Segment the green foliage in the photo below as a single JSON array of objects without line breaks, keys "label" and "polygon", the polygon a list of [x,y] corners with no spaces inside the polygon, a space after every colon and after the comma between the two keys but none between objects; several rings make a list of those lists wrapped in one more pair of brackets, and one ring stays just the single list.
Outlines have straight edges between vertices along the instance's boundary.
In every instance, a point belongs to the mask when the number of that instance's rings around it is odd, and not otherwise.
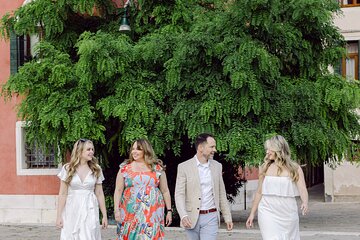
[{"label": "green foliage", "polygon": [[[20,117],[30,121],[29,140],[39,139],[44,143],[58,142],[61,149],[65,149],[79,137],[92,138],[101,148],[102,157],[111,161],[126,157],[129,145],[135,138],[146,137],[153,143],[156,152],[169,161],[179,161],[185,151],[194,150],[182,147],[201,132],[212,132],[217,138],[218,149],[228,160],[238,164],[259,164],[264,157],[263,143],[267,136],[277,133],[284,135],[290,143],[296,158],[300,161],[318,164],[336,155],[339,159],[350,151],[353,138],[359,134],[359,119],[354,110],[359,107],[359,82],[349,81],[328,72],[328,66],[337,64],[344,52],[344,40],[332,22],[333,15],[340,13],[337,1],[321,0],[317,1],[307,0],[286,1],[274,0],[234,1],[138,1],[130,7],[132,33],[127,36],[118,32],[118,23],[124,9],[116,9],[110,1],[64,1],[36,0],[1,19],[1,35],[6,37],[12,28],[17,34],[36,33],[39,22],[44,31],[44,36],[38,47],[38,57],[23,66],[2,88],[2,95],[9,97],[17,93],[24,97],[19,107]],[[94,5],[100,14],[94,15]]]}]

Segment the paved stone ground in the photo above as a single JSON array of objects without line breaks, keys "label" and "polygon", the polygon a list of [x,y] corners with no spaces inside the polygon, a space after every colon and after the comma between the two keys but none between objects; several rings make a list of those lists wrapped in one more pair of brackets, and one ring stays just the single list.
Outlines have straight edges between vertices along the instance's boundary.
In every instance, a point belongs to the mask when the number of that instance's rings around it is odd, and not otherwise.
[{"label": "paved stone ground", "polygon": [[[309,190],[310,195],[309,214],[305,216],[300,216],[300,228],[302,240],[360,240],[360,203],[324,203],[320,193],[323,191],[319,185]],[[0,225],[0,240],[30,240],[37,239],[46,240],[59,239],[60,233],[54,226],[35,225]],[[255,240],[262,239],[257,225],[252,229],[248,231],[245,227],[245,222],[250,210],[245,210],[238,212],[233,212],[233,217],[235,226],[233,232],[227,232],[224,225],[221,226],[218,239],[228,239]],[[171,240],[179,240],[186,239],[185,234],[182,229],[175,227],[170,227],[166,229],[166,239]],[[116,230],[113,225],[107,229],[102,231],[103,240],[114,240]]]}]

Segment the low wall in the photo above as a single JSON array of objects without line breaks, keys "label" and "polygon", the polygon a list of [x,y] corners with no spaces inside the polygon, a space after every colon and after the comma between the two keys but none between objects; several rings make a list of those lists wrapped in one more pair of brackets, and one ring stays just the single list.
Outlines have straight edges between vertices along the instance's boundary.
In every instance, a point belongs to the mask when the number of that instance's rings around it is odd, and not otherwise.
[{"label": "low wall", "polygon": [[57,195],[0,195],[0,223],[25,224],[31,223],[42,224],[55,224],[56,218]]}]

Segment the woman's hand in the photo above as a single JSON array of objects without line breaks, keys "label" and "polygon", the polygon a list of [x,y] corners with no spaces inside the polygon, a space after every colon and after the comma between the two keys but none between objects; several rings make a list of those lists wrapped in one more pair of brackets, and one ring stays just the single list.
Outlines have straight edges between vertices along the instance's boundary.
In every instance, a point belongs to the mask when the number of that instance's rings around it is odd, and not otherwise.
[{"label": "woman's hand", "polygon": [[118,223],[119,222],[121,221],[121,217],[120,210],[116,210],[115,212],[114,210],[115,219]]},{"label": "woman's hand", "polygon": [[59,229],[63,228],[63,222],[62,217],[58,217],[56,221],[56,227]]},{"label": "woman's hand", "polygon": [[248,229],[253,227],[254,214],[251,213],[248,218],[246,222],[246,226]]},{"label": "woman's hand", "polygon": [[168,211],[166,215],[166,226],[169,226],[172,222],[172,212],[170,211]]},{"label": "woman's hand", "polygon": [[107,217],[103,217],[102,220],[102,228],[105,229],[108,227],[108,221]]},{"label": "woman's hand", "polygon": [[302,214],[302,215],[306,215],[308,212],[308,204],[306,203],[302,203],[300,207]]}]

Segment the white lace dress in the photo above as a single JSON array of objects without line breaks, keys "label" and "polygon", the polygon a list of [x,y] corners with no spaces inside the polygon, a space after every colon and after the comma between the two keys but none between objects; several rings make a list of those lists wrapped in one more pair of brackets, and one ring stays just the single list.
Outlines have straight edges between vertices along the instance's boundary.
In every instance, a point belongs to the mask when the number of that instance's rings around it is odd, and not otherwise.
[{"label": "white lace dress", "polygon": [[[60,240],[101,240],[101,233],[99,219],[99,205],[96,196],[94,192],[95,184],[101,184],[104,179],[102,171],[97,179],[90,170],[82,183],[81,178],[75,173],[68,187],[68,193],[65,206],[62,214],[64,226],[61,231],[61,235]],[[67,172],[64,166],[58,176],[63,182],[66,178]]]},{"label": "white lace dress", "polygon": [[299,194],[297,187],[290,177],[265,176],[262,187],[262,197],[258,207],[258,221],[263,240],[300,240],[299,227],[299,220],[297,203],[295,197],[300,195]]}]

